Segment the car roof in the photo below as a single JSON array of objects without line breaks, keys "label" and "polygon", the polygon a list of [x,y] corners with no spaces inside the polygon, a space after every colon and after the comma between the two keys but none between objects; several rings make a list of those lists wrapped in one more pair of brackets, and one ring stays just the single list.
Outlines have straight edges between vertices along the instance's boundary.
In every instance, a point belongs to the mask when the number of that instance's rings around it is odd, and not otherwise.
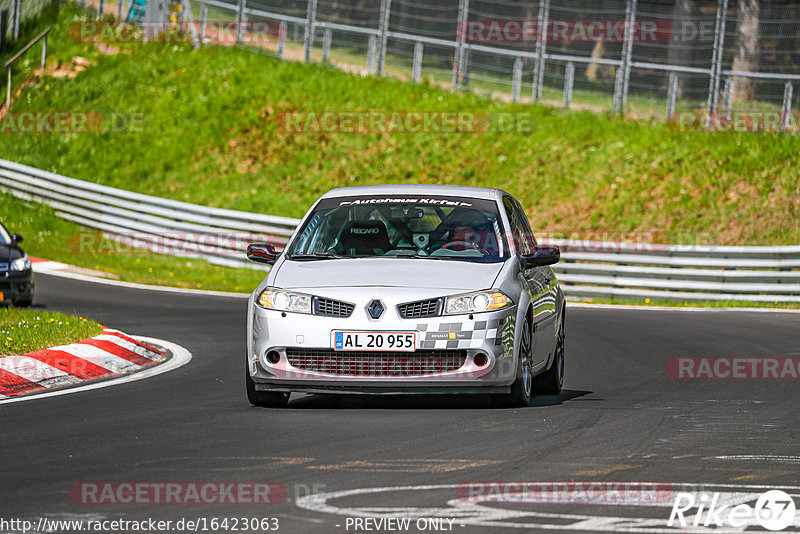
[{"label": "car roof", "polygon": [[425,194],[430,195],[499,200],[506,192],[500,189],[470,186],[431,184],[386,184],[382,185],[354,186],[333,189],[324,194],[321,198],[332,198],[350,196],[379,195],[418,195]]}]

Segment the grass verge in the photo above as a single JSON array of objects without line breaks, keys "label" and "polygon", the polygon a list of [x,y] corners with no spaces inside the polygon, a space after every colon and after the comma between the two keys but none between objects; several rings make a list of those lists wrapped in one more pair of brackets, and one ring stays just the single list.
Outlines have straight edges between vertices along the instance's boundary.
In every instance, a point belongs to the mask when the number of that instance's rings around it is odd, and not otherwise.
[{"label": "grass verge", "polygon": [[22,309],[10,307],[1,307],[0,312],[0,357],[9,355],[22,354],[55,346],[77,342],[100,334],[103,330],[98,323],[82,317],[76,317],[56,312],[31,309]]}]

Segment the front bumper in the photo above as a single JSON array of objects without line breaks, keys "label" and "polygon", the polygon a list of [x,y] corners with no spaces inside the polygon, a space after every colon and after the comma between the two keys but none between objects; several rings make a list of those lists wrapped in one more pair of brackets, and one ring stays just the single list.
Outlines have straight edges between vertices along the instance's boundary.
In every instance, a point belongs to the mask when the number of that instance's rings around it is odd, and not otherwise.
[{"label": "front bumper", "polygon": [[33,270],[27,270],[25,271],[4,271],[0,272],[0,290],[3,294],[3,299],[2,303],[6,303],[23,300],[31,300],[33,297],[34,289]]},{"label": "front bumper", "polygon": [[[381,297],[387,310],[378,321],[369,319],[365,311],[366,305],[376,294],[360,292],[346,300],[356,305],[353,313],[347,318],[287,313],[264,309],[251,303],[251,343],[248,349],[248,368],[257,390],[282,391],[300,391],[312,393],[432,394],[439,393],[505,393],[516,376],[514,337],[516,318],[516,307],[480,314],[403,319],[397,311],[397,304],[414,300],[401,296],[396,299]],[[414,353],[404,352],[355,353],[344,351],[333,351],[331,344],[333,330],[417,332],[417,349]],[[279,360],[270,362],[266,356],[271,353],[274,360],[277,353]],[[343,300],[338,295],[322,295]],[[313,355],[301,358],[297,354]]]}]

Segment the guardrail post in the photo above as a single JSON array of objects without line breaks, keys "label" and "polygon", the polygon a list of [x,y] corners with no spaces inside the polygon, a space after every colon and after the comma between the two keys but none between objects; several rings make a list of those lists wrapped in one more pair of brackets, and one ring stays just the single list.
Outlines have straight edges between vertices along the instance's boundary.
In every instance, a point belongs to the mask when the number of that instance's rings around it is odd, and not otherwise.
[{"label": "guardrail post", "polygon": [[105,8],[105,0],[99,0],[98,14],[98,18],[102,18],[104,16]]},{"label": "guardrail post", "polygon": [[123,12],[123,0],[118,0],[117,3],[117,13],[116,17],[117,21],[121,21],[122,20]]},{"label": "guardrail post", "polygon": [[532,98],[534,102],[539,102],[542,97],[542,92],[544,76],[546,48],[546,43],[548,36],[547,32],[549,23],[549,14],[550,0],[540,0],[537,22],[537,38],[535,50],[536,58],[535,58],[532,93]]},{"label": "guardrail post", "polygon": [[667,102],[666,115],[666,120],[671,120],[675,113],[678,88],[678,74],[674,72],[669,73],[668,86]]},{"label": "guardrail post", "polygon": [[329,62],[332,36],[331,30],[326,28],[324,31],[323,38],[322,61],[325,63]]},{"label": "guardrail post", "polygon": [[516,103],[520,98],[522,76],[523,68],[523,64],[522,59],[518,57],[514,62],[512,80],[512,101]]},{"label": "guardrail post", "polygon": [[627,0],[626,6],[624,36],[621,57],[621,64],[616,76],[614,98],[614,108],[616,113],[622,113],[626,105],[629,87],[629,83],[631,64],[632,49],[635,27],[637,0]]},{"label": "guardrail post", "polygon": [[238,0],[236,25],[237,23],[236,34],[236,43],[238,44],[242,42],[244,38],[244,24],[246,19],[245,10],[246,4],[246,0]]},{"label": "guardrail post", "polygon": [[381,0],[379,26],[379,47],[377,71],[378,75],[382,77],[385,63],[387,40],[387,34],[391,9],[391,0]]},{"label": "guardrail post", "polygon": [[198,32],[191,10],[190,0],[181,0],[181,14],[184,23],[184,27],[188,26],[193,43],[193,48],[198,48],[202,41],[202,39]]},{"label": "guardrail post", "polygon": [[19,39],[20,26],[21,10],[21,0],[14,0],[13,19],[13,37],[14,41]]},{"label": "guardrail post", "polygon": [[317,0],[308,0],[307,13],[307,17],[305,29],[304,44],[304,61],[309,62],[311,58],[311,52],[313,47],[314,37],[314,27],[316,15],[317,4]]},{"label": "guardrail post", "polygon": [[723,53],[728,0],[718,0],[716,19],[712,61],[710,72],[709,90],[707,108],[708,115],[707,120],[707,125],[709,125],[712,117],[717,112]]},{"label": "guardrail post", "polygon": [[414,51],[412,67],[412,78],[413,82],[417,83],[420,81],[421,75],[423,55],[423,46],[421,42],[416,42],[414,47]]},{"label": "guardrail post", "polygon": [[468,18],[469,0],[459,0],[459,7],[456,32],[456,47],[454,51],[452,84],[451,89],[455,91],[459,88],[462,75],[463,63],[463,51],[464,43],[467,38],[466,26]]},{"label": "guardrail post", "polygon": [[792,82],[788,81],[785,83],[784,90],[782,112],[781,131],[787,131],[790,121],[793,92],[793,86]]},{"label": "guardrail post", "polygon": [[287,35],[287,26],[285,22],[281,21],[279,25],[278,42],[278,57],[283,59],[284,55]]},{"label": "guardrail post", "polygon": [[377,39],[375,35],[370,35],[368,42],[367,67],[368,73],[371,75],[375,73],[375,60],[377,43]]},{"label": "guardrail post", "polygon": [[563,100],[565,108],[569,108],[571,104],[573,93],[574,79],[575,67],[573,62],[567,62],[565,69],[564,85]]},{"label": "guardrail post", "polygon": [[202,4],[200,14],[200,22],[199,39],[201,44],[204,44],[206,42],[207,20],[208,9],[206,4]]}]

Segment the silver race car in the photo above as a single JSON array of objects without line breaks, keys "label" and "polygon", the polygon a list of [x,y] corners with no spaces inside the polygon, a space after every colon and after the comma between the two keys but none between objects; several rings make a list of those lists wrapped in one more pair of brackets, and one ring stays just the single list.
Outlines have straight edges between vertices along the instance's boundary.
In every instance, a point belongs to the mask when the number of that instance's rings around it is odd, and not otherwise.
[{"label": "silver race car", "polygon": [[250,260],[274,265],[249,300],[246,385],[248,400],[255,406],[285,407],[291,392],[321,393],[424,394],[490,394],[505,405],[527,406],[532,393],[559,394],[564,378],[564,297],[550,265],[560,261],[559,248],[538,246],[519,202],[503,190],[473,187],[426,185],[388,185],[334,189],[323,196],[307,213],[281,253],[270,243],[249,244],[247,254]]}]

